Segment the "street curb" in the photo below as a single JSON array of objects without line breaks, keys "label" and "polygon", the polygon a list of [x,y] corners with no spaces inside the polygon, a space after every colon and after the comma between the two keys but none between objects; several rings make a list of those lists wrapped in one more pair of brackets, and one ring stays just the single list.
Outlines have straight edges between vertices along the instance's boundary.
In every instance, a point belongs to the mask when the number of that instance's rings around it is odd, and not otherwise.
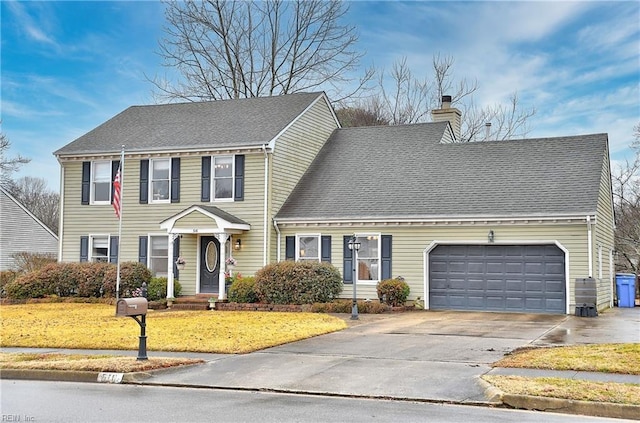
[{"label": "street curb", "polygon": [[498,406],[503,404],[502,395],[503,397],[503,392],[480,377],[478,377],[477,382],[484,390],[485,397],[487,398],[487,402],[491,405],[498,405]]},{"label": "street curb", "polygon": [[522,409],[550,412],[555,412],[600,417],[630,419],[631,420],[640,420],[640,406],[599,402],[591,402],[542,397],[502,393],[502,401],[505,406]]},{"label": "street curb", "polygon": [[16,369],[4,369],[0,371],[0,379],[37,380],[52,381],[75,382],[97,382],[98,378],[99,372],[87,371],[46,370]]}]

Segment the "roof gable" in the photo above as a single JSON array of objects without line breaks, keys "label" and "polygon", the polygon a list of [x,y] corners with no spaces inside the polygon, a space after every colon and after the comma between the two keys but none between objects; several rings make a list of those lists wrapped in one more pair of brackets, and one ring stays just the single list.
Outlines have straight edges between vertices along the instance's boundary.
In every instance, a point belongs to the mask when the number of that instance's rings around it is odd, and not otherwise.
[{"label": "roof gable", "polygon": [[276,217],[280,220],[310,220],[517,216],[583,215],[595,213],[598,199],[598,190],[603,160],[608,153],[606,134],[519,140],[467,143],[441,143],[446,123],[430,123],[414,125],[340,129],[335,131]]},{"label": "roof gable", "polygon": [[60,238],[46,225],[34,215],[16,199],[4,188],[0,186],[0,192],[16,205],[22,210],[23,210],[25,215],[29,217],[35,224],[43,229],[51,235],[56,241]]},{"label": "roof gable", "polygon": [[82,154],[100,154],[119,153],[124,144],[127,152],[163,151],[221,148],[239,148],[265,145],[273,139],[315,101],[320,97],[327,97],[321,92],[314,93],[300,93],[280,96],[204,102],[178,103],[159,105],[135,106],[130,107],[94,129],[53,153],[60,156]]}]

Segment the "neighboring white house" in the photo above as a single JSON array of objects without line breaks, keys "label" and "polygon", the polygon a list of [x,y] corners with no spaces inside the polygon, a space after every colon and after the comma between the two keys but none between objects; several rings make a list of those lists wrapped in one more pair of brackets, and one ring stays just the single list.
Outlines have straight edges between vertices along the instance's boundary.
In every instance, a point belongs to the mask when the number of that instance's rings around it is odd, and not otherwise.
[{"label": "neighboring white house", "polygon": [[58,236],[54,233],[4,189],[0,186],[0,271],[9,270],[14,267],[14,261],[13,254],[24,252],[58,255]]}]

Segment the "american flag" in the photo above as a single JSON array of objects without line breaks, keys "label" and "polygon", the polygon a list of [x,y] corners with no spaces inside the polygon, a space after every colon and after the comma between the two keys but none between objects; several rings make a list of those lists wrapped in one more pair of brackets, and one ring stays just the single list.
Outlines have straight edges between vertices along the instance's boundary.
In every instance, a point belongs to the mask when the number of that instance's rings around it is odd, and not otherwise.
[{"label": "american flag", "polygon": [[120,220],[121,216],[121,171],[120,167],[119,167],[114,180],[113,185],[114,187],[113,200],[112,204],[116,215]]}]

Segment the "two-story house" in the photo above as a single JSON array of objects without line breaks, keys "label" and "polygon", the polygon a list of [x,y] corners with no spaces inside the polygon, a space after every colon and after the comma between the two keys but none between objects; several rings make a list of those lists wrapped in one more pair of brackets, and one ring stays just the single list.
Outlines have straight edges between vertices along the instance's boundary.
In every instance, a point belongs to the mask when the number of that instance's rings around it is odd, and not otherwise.
[{"label": "two-story house", "polygon": [[[456,143],[460,130],[461,113],[445,102],[442,109],[433,111],[433,123],[342,129],[325,93],[302,93],[276,97],[131,107],[54,153],[60,162],[62,186],[60,260],[135,260],[145,263],[155,275],[168,276],[168,296],[173,296],[173,278],[179,278],[184,295],[209,294],[225,298],[225,263],[230,256],[238,262],[235,271],[249,276],[268,263],[285,259],[329,261],[344,273],[344,296],[349,298],[353,282],[357,284],[358,298],[376,298],[376,282],[401,275],[411,287],[410,299],[423,302],[425,308],[553,313],[570,313],[575,302],[574,279],[592,276],[598,281],[598,308],[608,307],[612,300],[613,272],[613,219],[607,134],[493,142]],[[122,203],[122,240],[118,240],[118,221],[111,206],[113,185],[122,147],[125,151]],[[347,245],[353,235],[361,245],[355,253]],[[187,262],[181,271],[174,264],[179,256]]]}]

